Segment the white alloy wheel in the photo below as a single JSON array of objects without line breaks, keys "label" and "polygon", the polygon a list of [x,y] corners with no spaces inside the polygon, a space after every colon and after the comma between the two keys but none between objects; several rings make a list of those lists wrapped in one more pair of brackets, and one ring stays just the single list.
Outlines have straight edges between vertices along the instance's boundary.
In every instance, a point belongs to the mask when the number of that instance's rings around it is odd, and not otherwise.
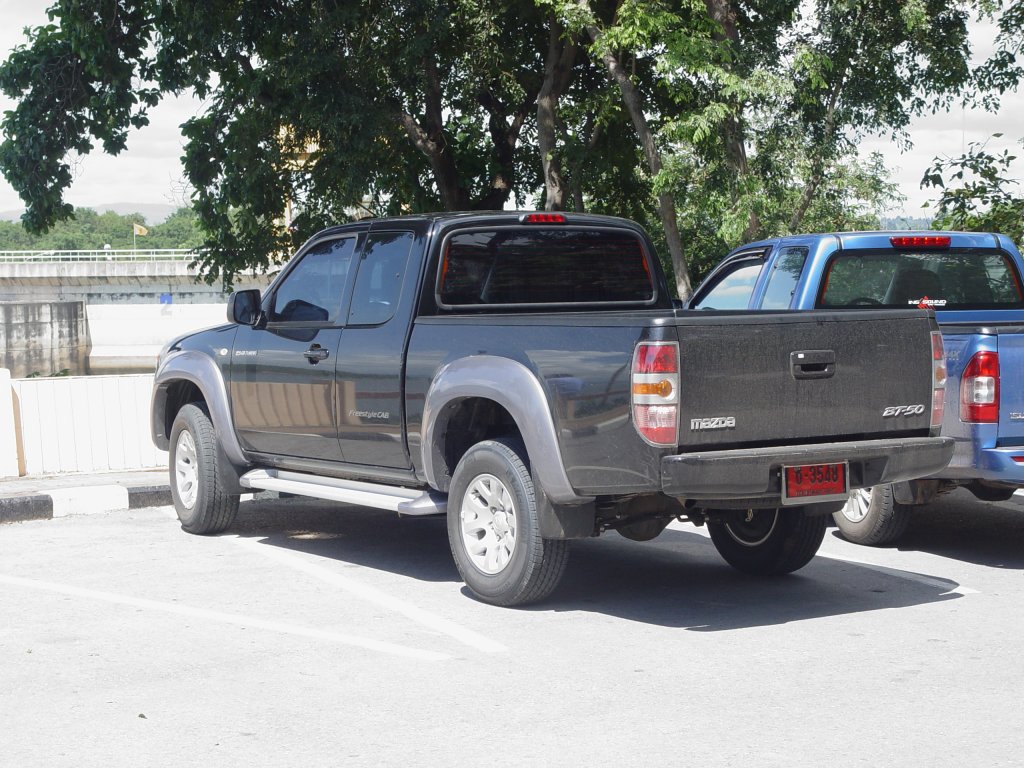
[{"label": "white alloy wheel", "polygon": [[867,517],[872,498],[872,491],[870,487],[852,490],[849,499],[841,510],[841,514],[852,523],[860,523]]},{"label": "white alloy wheel", "polygon": [[198,462],[195,442],[191,433],[187,430],[182,430],[176,441],[174,459],[176,488],[182,505],[188,509],[192,509],[196,502],[198,491]]},{"label": "white alloy wheel", "polygon": [[461,532],[466,552],[473,565],[484,573],[491,575],[499,573],[507,566],[513,555],[516,545],[516,510],[512,494],[498,478],[490,474],[480,474],[473,479],[463,497],[460,512]]}]

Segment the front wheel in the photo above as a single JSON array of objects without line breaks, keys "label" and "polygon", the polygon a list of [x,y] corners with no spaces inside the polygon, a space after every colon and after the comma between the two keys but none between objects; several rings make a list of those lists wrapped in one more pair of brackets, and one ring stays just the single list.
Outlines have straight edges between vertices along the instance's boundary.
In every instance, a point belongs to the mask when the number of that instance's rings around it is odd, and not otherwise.
[{"label": "front wheel", "polygon": [[735,568],[750,575],[767,576],[786,574],[800,569],[814,557],[823,539],[827,525],[827,516],[805,516],[800,509],[763,509],[738,511],[709,522],[708,529],[713,543],[724,559]]},{"label": "front wheel", "polygon": [[553,591],[563,575],[568,555],[568,541],[541,538],[535,489],[523,448],[516,442],[504,438],[477,443],[463,456],[454,473],[449,495],[447,519],[450,546],[457,567],[468,588],[482,601],[496,605],[513,606],[541,600]]},{"label": "front wheel", "polygon": [[236,516],[240,497],[224,492],[225,480],[221,474],[216,433],[205,406],[199,403],[191,403],[182,407],[175,418],[170,435],[170,484],[172,497],[182,528],[188,532],[198,534],[213,534],[221,532],[230,526]]},{"label": "front wheel", "polygon": [[852,491],[849,499],[844,508],[833,515],[836,524],[844,538],[854,543],[876,546],[894,543],[906,530],[910,521],[911,507],[895,502],[892,485],[885,484]]}]

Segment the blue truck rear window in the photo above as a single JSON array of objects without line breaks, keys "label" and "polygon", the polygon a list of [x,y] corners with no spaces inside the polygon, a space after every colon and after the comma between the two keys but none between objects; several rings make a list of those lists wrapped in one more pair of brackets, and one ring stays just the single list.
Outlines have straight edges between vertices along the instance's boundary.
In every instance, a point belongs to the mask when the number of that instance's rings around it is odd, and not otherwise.
[{"label": "blue truck rear window", "polygon": [[447,239],[443,248],[437,287],[439,304],[448,307],[535,306],[540,305],[650,303],[655,300],[655,290],[650,267],[642,241],[630,231],[558,228],[541,229],[509,228],[457,232]]},{"label": "blue truck rear window", "polygon": [[1002,251],[991,249],[961,248],[938,251],[877,250],[873,251],[841,251],[832,257],[827,267],[816,306],[822,308],[871,307],[930,307],[937,310],[1023,308],[1024,304],[1020,277],[1010,257]]}]

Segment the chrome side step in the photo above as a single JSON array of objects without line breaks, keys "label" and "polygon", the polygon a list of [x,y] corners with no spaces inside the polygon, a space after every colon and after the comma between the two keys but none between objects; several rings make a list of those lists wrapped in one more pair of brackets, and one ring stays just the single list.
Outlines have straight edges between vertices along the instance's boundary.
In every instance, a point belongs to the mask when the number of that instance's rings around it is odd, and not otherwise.
[{"label": "chrome side step", "polygon": [[447,497],[436,492],[348,480],[273,469],[255,469],[240,477],[240,483],[243,487],[275,491],[394,511],[402,515],[416,516],[445,514]]}]

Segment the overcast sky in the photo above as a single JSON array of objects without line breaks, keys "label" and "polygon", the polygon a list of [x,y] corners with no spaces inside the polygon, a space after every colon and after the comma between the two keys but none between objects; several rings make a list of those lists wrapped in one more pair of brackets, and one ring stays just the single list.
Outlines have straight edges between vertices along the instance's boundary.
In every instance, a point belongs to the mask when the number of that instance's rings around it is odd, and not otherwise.
[{"label": "overcast sky", "polygon": [[[198,104],[190,98],[167,97],[150,114],[150,125],[129,135],[127,149],[115,158],[98,151],[80,159],[75,170],[75,182],[65,197],[75,206],[90,206],[122,201],[183,205],[182,139],[179,126],[196,112]],[[902,155],[887,137],[865,139],[861,145],[862,152],[880,151],[885,156],[894,179],[908,199],[903,209],[886,213],[925,216],[931,212],[921,205],[936,196],[932,191],[919,189],[920,180],[936,155],[958,156],[971,141],[983,141],[996,132],[1003,132],[1003,138],[990,140],[989,149],[1013,148],[1024,155],[1024,148],[1015,142],[1024,135],[1024,94],[1018,93],[1006,98],[999,114],[957,108],[951,113],[919,118],[912,123],[910,132],[914,147]],[[45,11],[50,4],[49,0],[0,0],[0,53],[5,58],[10,49],[24,41],[23,28],[47,23]],[[8,183],[0,177],[0,211],[23,208],[23,204]],[[978,53],[983,56],[991,47],[993,28],[976,25],[972,36]],[[1024,178],[1024,162],[1018,161],[1013,170],[1017,178]],[[11,109],[12,103],[0,95],[0,110]]]}]

